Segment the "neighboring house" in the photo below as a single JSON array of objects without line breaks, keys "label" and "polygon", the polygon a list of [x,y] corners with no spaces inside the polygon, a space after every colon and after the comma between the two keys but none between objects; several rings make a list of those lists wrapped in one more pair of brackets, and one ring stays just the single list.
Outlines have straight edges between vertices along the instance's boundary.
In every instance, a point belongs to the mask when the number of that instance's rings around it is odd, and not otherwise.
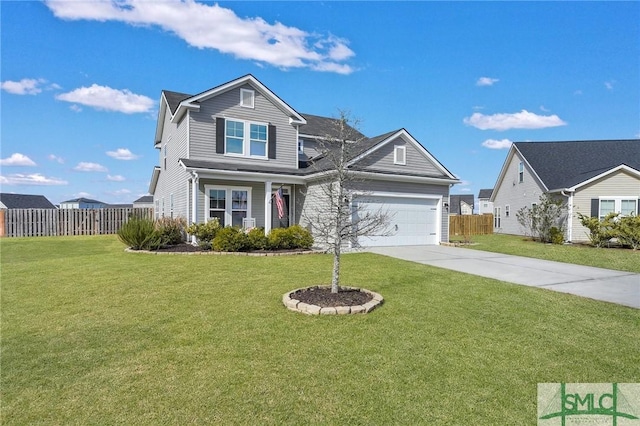
[{"label": "neighboring house", "polygon": [[[322,206],[313,202],[320,187],[320,180],[331,174],[331,164],[319,149],[318,139],[334,133],[335,119],[299,113],[250,74],[195,95],[162,91],[154,144],[159,151],[159,166],[154,167],[149,190],[153,197],[156,216],[184,217],[188,223],[201,223],[215,217],[225,226],[263,226],[265,231],[294,224],[305,225],[306,212],[321,210]],[[348,165],[367,181],[361,198],[347,201],[374,210],[383,204],[393,215],[394,235],[358,241],[354,245],[384,245],[437,244],[448,239],[448,216],[442,204],[448,202],[450,185],[460,182],[416,140],[403,128],[371,138],[358,138],[359,149]],[[273,195],[281,188],[285,214],[280,218]]]},{"label": "neighboring house", "polygon": [[64,201],[60,203],[60,209],[98,209],[108,207],[107,204],[96,200],[84,198],[75,199]]},{"label": "neighboring house", "polygon": [[470,194],[465,195],[450,195],[449,210],[449,214],[454,215],[473,215],[474,195]]},{"label": "neighboring house", "polygon": [[0,193],[0,209],[54,209],[56,208],[45,196],[41,195],[17,194],[7,193]]},{"label": "neighboring house", "polygon": [[493,190],[494,189],[480,189],[477,200],[478,201],[477,206],[477,211],[479,215],[486,214],[493,214],[493,204],[490,200]]},{"label": "neighboring house", "polygon": [[543,193],[560,198],[567,202],[568,210],[566,240],[575,242],[588,241],[588,230],[581,225],[577,213],[589,216],[602,218],[612,211],[625,215],[638,214],[640,195],[640,139],[557,142],[515,142],[510,149],[497,181],[490,201],[494,203],[494,231],[512,234],[522,234],[523,230],[517,221],[516,214],[522,207],[535,205]]},{"label": "neighboring house", "polygon": [[146,195],[136,199],[133,203],[133,208],[153,208],[154,206],[153,199],[153,195]]}]

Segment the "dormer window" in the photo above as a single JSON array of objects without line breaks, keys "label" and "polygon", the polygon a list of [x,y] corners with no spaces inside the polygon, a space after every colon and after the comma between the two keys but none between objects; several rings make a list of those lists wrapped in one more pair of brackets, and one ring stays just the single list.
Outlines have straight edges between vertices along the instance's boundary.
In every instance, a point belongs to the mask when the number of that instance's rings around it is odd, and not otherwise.
[{"label": "dormer window", "polygon": [[406,165],[406,147],[401,145],[399,145],[394,147],[394,164],[399,165]]},{"label": "dormer window", "polygon": [[252,90],[246,89],[240,89],[240,106],[248,108],[254,108],[255,94],[256,93]]}]

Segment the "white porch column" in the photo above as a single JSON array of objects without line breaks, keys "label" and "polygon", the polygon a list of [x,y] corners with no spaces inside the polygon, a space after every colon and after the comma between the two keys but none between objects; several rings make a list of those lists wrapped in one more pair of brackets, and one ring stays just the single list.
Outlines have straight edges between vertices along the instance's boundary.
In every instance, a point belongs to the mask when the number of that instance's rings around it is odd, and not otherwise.
[{"label": "white porch column", "polygon": [[265,210],[264,215],[265,221],[264,232],[265,230],[265,235],[269,233],[271,229],[272,217],[272,181],[265,181]]},{"label": "white porch column", "polygon": [[[193,171],[192,184],[192,210],[191,215],[192,219],[192,223],[197,223],[197,198],[199,186],[199,179],[197,173]],[[192,243],[195,244],[196,242],[196,237],[192,235],[191,238]]]}]

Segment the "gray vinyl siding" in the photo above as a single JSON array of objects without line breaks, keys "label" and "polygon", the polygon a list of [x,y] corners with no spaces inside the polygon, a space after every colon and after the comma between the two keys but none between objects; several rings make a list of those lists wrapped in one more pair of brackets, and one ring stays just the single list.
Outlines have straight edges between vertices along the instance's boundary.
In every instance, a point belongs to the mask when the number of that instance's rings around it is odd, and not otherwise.
[{"label": "gray vinyl siding", "polygon": [[624,171],[620,171],[586,185],[575,192],[573,199],[572,234],[572,241],[577,242],[588,241],[588,235],[589,231],[581,225],[577,214],[580,213],[589,216],[591,213],[591,199],[596,199],[607,196],[614,197],[623,197],[627,196],[640,197],[640,179],[637,178]]},{"label": "gray vinyl siding", "polygon": [[[297,151],[297,129],[290,124],[288,116],[259,92],[255,89],[255,99],[254,108],[241,107],[239,103],[240,99],[240,87],[229,91],[202,102],[198,112],[190,111],[188,115],[190,139],[189,158],[201,160],[221,160],[229,163],[250,164],[257,164],[290,168],[297,167],[298,156]],[[277,133],[276,140],[276,159],[260,159],[242,158],[220,154],[216,154],[216,117],[264,123],[275,125]],[[254,90],[248,83],[241,88]]]},{"label": "gray vinyl siding", "polygon": [[[494,228],[494,232],[518,235],[524,235],[524,230],[518,222],[516,216],[517,211],[524,207],[531,207],[531,203],[538,203],[540,197],[544,192],[543,187],[524,162],[524,178],[522,183],[519,182],[518,169],[519,162],[523,160],[519,157],[517,152],[515,152],[508,164],[503,180],[496,185],[495,192],[495,198],[493,203],[494,209],[500,207],[502,212],[501,223],[500,228]],[[505,218],[505,207],[507,204],[510,208],[510,216]]]},{"label": "gray vinyl siding", "polygon": [[[154,196],[154,200],[160,200],[159,206],[161,210],[159,216],[163,216],[169,217],[171,213],[170,206],[171,196],[173,193],[173,217],[181,217],[188,220],[190,214],[189,210],[188,195],[184,182],[190,177],[178,163],[178,160],[187,156],[187,126],[184,120],[179,123],[171,123],[169,113],[167,112],[164,125],[161,142],[159,148],[159,159],[160,173]],[[167,160],[165,169],[164,155],[165,145],[167,145]],[[162,207],[162,198],[164,198],[164,211]]]},{"label": "gray vinyl siding", "polygon": [[[369,155],[357,162],[357,166],[367,169],[403,173],[418,173],[423,175],[436,176],[444,176],[442,172],[436,167],[430,159],[417,149],[413,144],[406,141],[401,137],[397,137]],[[394,150],[395,146],[404,146],[406,149],[406,164],[402,165],[394,164]]]}]

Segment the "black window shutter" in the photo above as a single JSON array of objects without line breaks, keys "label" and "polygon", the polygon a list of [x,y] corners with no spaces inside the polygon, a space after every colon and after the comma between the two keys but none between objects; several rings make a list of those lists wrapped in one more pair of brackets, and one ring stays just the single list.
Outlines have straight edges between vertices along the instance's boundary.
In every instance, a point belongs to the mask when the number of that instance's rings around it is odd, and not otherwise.
[{"label": "black window shutter", "polygon": [[225,119],[220,117],[216,118],[216,154],[224,154],[224,150],[225,142],[224,144],[225,134]]},{"label": "black window shutter", "polygon": [[268,158],[273,159],[277,158],[276,157],[276,126],[270,124],[268,128]]},{"label": "black window shutter", "polygon": [[591,199],[591,217],[595,217],[598,218],[599,216],[599,199]]}]

